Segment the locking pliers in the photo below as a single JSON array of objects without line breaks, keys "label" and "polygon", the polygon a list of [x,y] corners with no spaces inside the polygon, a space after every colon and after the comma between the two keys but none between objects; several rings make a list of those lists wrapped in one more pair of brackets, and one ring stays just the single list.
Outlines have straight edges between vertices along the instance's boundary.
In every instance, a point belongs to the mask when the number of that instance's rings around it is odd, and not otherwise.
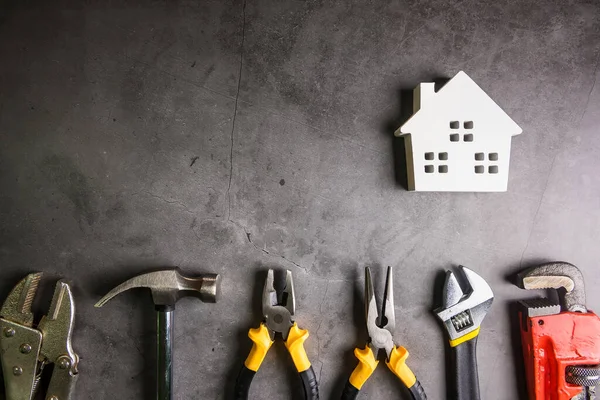
[{"label": "locking pliers", "polygon": [[5,383],[7,400],[32,400],[38,390],[44,367],[50,364],[54,365],[45,400],[73,400],[73,390],[78,377],[79,356],[72,350],[71,341],[75,310],[72,293],[69,284],[61,280],[56,285],[48,315],[44,315],[36,326],[34,326],[34,317],[31,307],[43,273],[33,273],[28,275],[13,288],[0,309],[0,355]]}]

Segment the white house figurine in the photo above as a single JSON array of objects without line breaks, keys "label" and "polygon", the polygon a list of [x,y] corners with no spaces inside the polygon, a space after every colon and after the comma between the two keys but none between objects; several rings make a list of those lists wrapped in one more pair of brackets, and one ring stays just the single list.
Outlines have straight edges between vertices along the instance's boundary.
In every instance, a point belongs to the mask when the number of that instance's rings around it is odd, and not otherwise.
[{"label": "white house figurine", "polygon": [[511,144],[511,137],[521,134],[522,130],[464,71],[460,71],[436,93],[432,82],[421,83],[413,90],[413,116],[395,132],[395,136],[404,136],[405,142],[408,182],[408,190],[420,191],[502,192],[507,190]]}]

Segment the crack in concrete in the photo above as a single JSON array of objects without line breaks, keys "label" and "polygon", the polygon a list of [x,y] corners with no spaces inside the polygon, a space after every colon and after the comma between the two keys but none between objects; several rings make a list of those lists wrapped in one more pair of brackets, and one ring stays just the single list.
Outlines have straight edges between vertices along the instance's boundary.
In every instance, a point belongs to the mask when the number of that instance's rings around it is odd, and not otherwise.
[{"label": "crack in concrete", "polygon": [[594,79],[591,87],[589,91],[585,105],[583,109],[583,112],[579,120],[579,125],[582,122],[588,109],[590,100],[596,85],[597,81],[598,74],[600,67],[600,50],[599,53],[597,57],[596,64],[594,71]]},{"label": "crack in concrete", "polygon": [[146,190],[142,190],[137,192],[132,193],[132,196],[138,195],[142,193],[146,194],[152,197],[160,200],[165,203],[170,204],[176,204],[180,206],[188,213],[194,215],[194,214],[189,208],[186,204],[178,200],[170,200],[166,198],[156,194],[150,192]]},{"label": "crack in concrete", "polygon": [[251,233],[242,225],[230,219],[228,222],[239,228],[243,230],[249,243],[256,249],[267,255],[280,258],[293,265],[301,269],[307,274],[307,269],[299,264],[291,260],[280,254],[273,252],[268,251],[266,248],[261,248],[254,243],[251,238]]},{"label": "crack in concrete", "polygon": [[228,204],[228,211],[227,218],[230,222],[231,210],[231,189],[233,173],[234,138],[235,132],[235,125],[237,114],[239,96],[241,85],[243,65],[246,20],[246,0],[244,0],[242,10],[242,36],[240,48],[240,62],[239,67],[238,82],[235,100],[234,111],[232,121],[231,137],[230,156],[230,166],[228,186],[227,190]]}]

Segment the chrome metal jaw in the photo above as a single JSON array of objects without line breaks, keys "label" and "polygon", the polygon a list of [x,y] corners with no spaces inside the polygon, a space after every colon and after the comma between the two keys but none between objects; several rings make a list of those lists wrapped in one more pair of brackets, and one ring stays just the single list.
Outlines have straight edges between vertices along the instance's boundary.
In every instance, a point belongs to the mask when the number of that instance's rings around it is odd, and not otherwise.
[{"label": "chrome metal jaw", "polygon": [[55,364],[46,395],[46,400],[66,400],[73,399],[73,390],[78,377],[79,356],[72,350],[71,341],[75,310],[72,293],[69,285],[62,280],[57,283],[48,315],[43,316],[36,329],[33,325],[34,320],[31,306],[41,279],[42,273],[34,273],[27,276],[15,286],[5,301],[0,311],[0,356],[3,369],[7,400],[30,400],[35,397],[44,367],[49,364]]},{"label": "chrome metal jaw", "polygon": [[274,286],[274,270],[269,268],[263,290],[262,305],[262,309],[266,325],[273,340],[276,333],[281,333],[283,340],[287,340],[288,335],[290,328],[294,325],[295,305],[295,298],[293,278],[291,270],[286,271],[286,286],[278,293]]},{"label": "chrome metal jaw", "polygon": [[444,286],[443,301],[443,306],[434,311],[438,317],[444,324],[451,341],[477,330],[480,326],[493,301],[493,293],[490,287],[484,279],[473,271],[463,266],[459,266],[468,286],[465,293],[461,287],[456,277],[452,271],[447,272]]},{"label": "chrome metal jaw", "polygon": [[380,350],[384,349],[388,360],[394,347],[393,334],[395,330],[395,316],[393,290],[393,280],[392,267],[388,267],[387,272],[385,287],[381,310],[378,308],[372,280],[370,268],[366,266],[365,271],[365,306],[367,329],[370,341],[369,345],[377,358]]}]

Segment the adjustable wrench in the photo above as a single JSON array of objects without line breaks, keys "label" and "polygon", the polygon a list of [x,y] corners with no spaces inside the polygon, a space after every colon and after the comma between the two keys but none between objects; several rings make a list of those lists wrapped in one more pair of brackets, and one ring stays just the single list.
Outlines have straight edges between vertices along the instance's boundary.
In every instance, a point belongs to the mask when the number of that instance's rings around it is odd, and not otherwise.
[{"label": "adjustable wrench", "polygon": [[468,286],[465,293],[461,287],[454,273],[450,271],[447,272],[443,292],[443,303],[442,307],[434,311],[448,332],[454,379],[454,387],[448,389],[448,398],[454,400],[480,400],[477,365],[476,350],[477,337],[479,333],[481,324],[493,301],[493,294],[491,288],[483,278],[468,268],[459,266]]}]

